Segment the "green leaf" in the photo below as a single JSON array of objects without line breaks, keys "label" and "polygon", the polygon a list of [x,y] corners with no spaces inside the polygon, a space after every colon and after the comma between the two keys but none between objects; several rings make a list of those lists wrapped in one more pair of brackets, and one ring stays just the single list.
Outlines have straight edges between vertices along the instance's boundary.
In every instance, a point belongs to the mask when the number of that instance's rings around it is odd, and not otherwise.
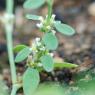
[{"label": "green leaf", "polygon": [[37,88],[39,84],[40,80],[39,75],[39,73],[37,69],[28,68],[24,74],[23,77],[23,85],[24,95],[32,95]]},{"label": "green leaf", "polygon": [[30,53],[32,52],[29,47],[25,47],[27,48],[22,49],[17,55],[15,59],[16,64],[17,63],[22,61],[27,58]]},{"label": "green leaf", "polygon": [[59,83],[55,82],[45,82],[40,84],[38,89],[37,90],[34,95],[68,95],[63,93],[66,93],[64,87],[63,89],[63,85],[62,87]]},{"label": "green leaf", "polygon": [[55,63],[54,66],[56,68],[74,68],[78,67],[78,65],[70,63],[64,62],[62,63]]},{"label": "green leaf", "polygon": [[26,0],[26,2],[24,4],[24,8],[29,9],[36,9],[42,6],[45,2],[45,0]]},{"label": "green leaf", "polygon": [[70,26],[66,24],[63,24],[58,21],[57,20],[54,24],[54,25],[58,32],[59,32],[65,35],[70,36],[71,36],[75,34],[75,30]]},{"label": "green leaf", "polygon": [[47,55],[43,56],[42,55],[41,60],[40,58],[42,65],[43,63],[43,67],[47,72],[51,72],[53,70],[54,66],[53,58],[51,56]]},{"label": "green leaf", "polygon": [[[87,73],[87,72],[83,75],[82,76],[84,76],[80,78],[80,77],[78,79],[77,81],[76,79],[76,86],[80,89],[78,89],[80,92],[80,94],[77,95],[79,95],[95,95],[95,80],[92,79],[92,75]],[[79,74],[78,72],[78,76],[80,76],[82,75]],[[74,95],[76,95],[78,94],[71,94]],[[87,75],[87,79],[86,77]],[[94,75],[95,75],[95,74],[94,73]]]},{"label": "green leaf", "polygon": [[42,39],[45,45],[46,45],[46,49],[47,48],[50,50],[55,50],[58,46],[58,41],[56,37],[56,36],[51,33],[46,33]]},{"label": "green leaf", "polygon": [[8,88],[4,83],[4,82],[0,80],[0,95],[9,95]]},{"label": "green leaf", "polygon": [[[64,62],[62,63],[54,63],[54,69],[59,68],[59,69],[68,68],[66,69],[77,68],[78,66],[78,65],[70,63]],[[42,72],[44,69],[41,67],[36,68],[40,71],[38,72]]]},{"label": "green leaf", "polygon": [[40,20],[40,18],[41,16],[34,15],[28,14],[26,16],[27,19],[36,20]]},{"label": "green leaf", "polygon": [[17,46],[13,48],[14,53],[15,52],[19,52],[23,49],[27,47],[26,45],[17,45]]}]

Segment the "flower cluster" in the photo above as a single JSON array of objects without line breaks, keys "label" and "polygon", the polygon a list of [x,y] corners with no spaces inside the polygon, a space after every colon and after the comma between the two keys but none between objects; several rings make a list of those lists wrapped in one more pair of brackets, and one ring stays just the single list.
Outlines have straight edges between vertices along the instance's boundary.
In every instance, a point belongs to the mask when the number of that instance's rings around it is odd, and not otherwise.
[{"label": "flower cluster", "polygon": [[32,46],[32,50],[36,52],[38,52],[38,50],[40,50],[44,51],[45,50],[45,46],[43,46],[42,42],[41,44],[41,39],[39,38],[37,38],[33,41]]},{"label": "flower cluster", "polygon": [[41,16],[40,18],[39,16],[40,23],[37,23],[37,27],[44,31],[45,32],[49,31],[53,32],[54,35],[56,32],[55,30],[54,32],[52,25],[53,27],[55,20],[55,16],[57,15],[53,14],[50,19],[49,21],[48,19],[48,15],[46,15],[45,19]]},{"label": "flower cluster", "polygon": [[44,55],[51,55],[49,56],[53,57],[53,53],[49,53],[48,49],[45,47],[43,43],[42,43],[40,38],[35,38],[35,39],[32,43],[30,50],[31,51],[32,51],[31,55],[29,55],[28,60],[27,59],[28,63],[32,66],[35,65],[39,67],[42,67],[42,65],[39,59],[41,58],[39,57],[42,57]]}]

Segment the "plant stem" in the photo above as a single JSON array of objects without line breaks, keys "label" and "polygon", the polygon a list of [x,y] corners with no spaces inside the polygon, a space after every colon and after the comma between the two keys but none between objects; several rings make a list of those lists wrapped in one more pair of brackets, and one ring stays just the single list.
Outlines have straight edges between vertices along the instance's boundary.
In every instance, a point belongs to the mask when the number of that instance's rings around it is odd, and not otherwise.
[{"label": "plant stem", "polygon": [[14,64],[14,59],[12,49],[13,51],[12,44],[12,32],[13,28],[12,30],[12,25],[6,25],[5,27],[6,31],[7,45],[8,53],[10,66],[11,72],[12,82],[13,84],[16,83],[16,68]]},{"label": "plant stem", "polygon": [[51,17],[52,13],[52,8],[53,0],[49,0],[47,1],[48,7],[48,19],[47,20],[49,21]]},{"label": "plant stem", "polygon": [[16,93],[18,89],[16,86],[13,86],[12,88],[11,95],[16,95]]},{"label": "plant stem", "polygon": [[13,0],[6,0],[6,12],[10,14],[13,14],[13,10],[14,2]]},{"label": "plant stem", "polygon": [[[14,61],[13,50],[13,41],[12,37],[13,27],[13,22],[11,18],[11,17],[13,14],[13,9],[14,1],[12,0],[6,0],[6,12],[9,18],[8,17],[8,21],[6,18],[5,29],[6,33],[7,45],[9,60],[11,72],[12,81],[12,85],[13,85],[17,82],[16,69]],[[11,95],[15,95],[17,90],[17,89],[16,85],[15,87],[13,86]]]}]

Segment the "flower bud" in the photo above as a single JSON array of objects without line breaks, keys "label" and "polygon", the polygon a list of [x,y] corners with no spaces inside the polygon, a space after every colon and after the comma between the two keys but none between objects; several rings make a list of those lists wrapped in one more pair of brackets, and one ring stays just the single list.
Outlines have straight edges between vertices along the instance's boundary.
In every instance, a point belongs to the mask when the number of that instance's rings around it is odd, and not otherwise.
[{"label": "flower bud", "polygon": [[49,53],[52,58],[54,55],[53,53]]},{"label": "flower bud", "polygon": [[39,20],[42,22],[44,22],[44,18],[43,17],[39,17]]},{"label": "flower bud", "polygon": [[55,36],[56,32],[55,29],[54,31],[53,29],[52,32]]},{"label": "flower bud", "polygon": [[40,67],[44,66],[40,63],[38,63],[38,66]]},{"label": "flower bud", "polygon": [[43,24],[41,23],[39,23],[35,25],[39,28],[42,28],[43,26]]}]

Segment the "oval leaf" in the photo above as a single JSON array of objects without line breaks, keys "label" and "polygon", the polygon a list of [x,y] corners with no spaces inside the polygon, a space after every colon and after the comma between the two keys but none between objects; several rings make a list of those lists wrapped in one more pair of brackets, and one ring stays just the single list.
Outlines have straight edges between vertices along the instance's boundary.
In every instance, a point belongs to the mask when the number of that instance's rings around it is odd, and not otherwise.
[{"label": "oval leaf", "polygon": [[23,85],[24,95],[32,95],[37,88],[40,81],[39,74],[38,70],[30,68],[28,68],[24,74],[23,79]]},{"label": "oval leaf", "polygon": [[45,2],[45,0],[26,0],[26,2],[24,4],[24,8],[29,9],[36,9],[42,6]]},{"label": "oval leaf", "polygon": [[25,47],[27,48],[22,49],[17,55],[15,59],[16,64],[17,63],[22,61],[27,58],[30,53],[32,52],[29,47]]},{"label": "oval leaf", "polygon": [[28,14],[26,16],[27,19],[36,20],[40,20],[40,18],[41,16],[34,15]]},{"label": "oval leaf", "polygon": [[23,49],[27,47],[26,45],[16,45],[18,46],[14,47],[13,51],[15,52],[19,52]]},{"label": "oval leaf", "polygon": [[56,37],[56,36],[51,33],[46,33],[42,39],[45,45],[46,45],[46,49],[47,48],[50,50],[55,50],[58,46],[58,41]]},{"label": "oval leaf", "polygon": [[43,63],[43,67],[47,72],[51,72],[53,70],[54,66],[53,58],[51,56],[47,55],[43,56],[42,55],[41,60],[40,58],[42,65]]},{"label": "oval leaf", "polygon": [[61,22],[56,21],[54,25],[58,32],[59,32],[65,35],[70,36],[74,35],[75,34],[75,30],[70,26],[69,25],[60,23]]}]

